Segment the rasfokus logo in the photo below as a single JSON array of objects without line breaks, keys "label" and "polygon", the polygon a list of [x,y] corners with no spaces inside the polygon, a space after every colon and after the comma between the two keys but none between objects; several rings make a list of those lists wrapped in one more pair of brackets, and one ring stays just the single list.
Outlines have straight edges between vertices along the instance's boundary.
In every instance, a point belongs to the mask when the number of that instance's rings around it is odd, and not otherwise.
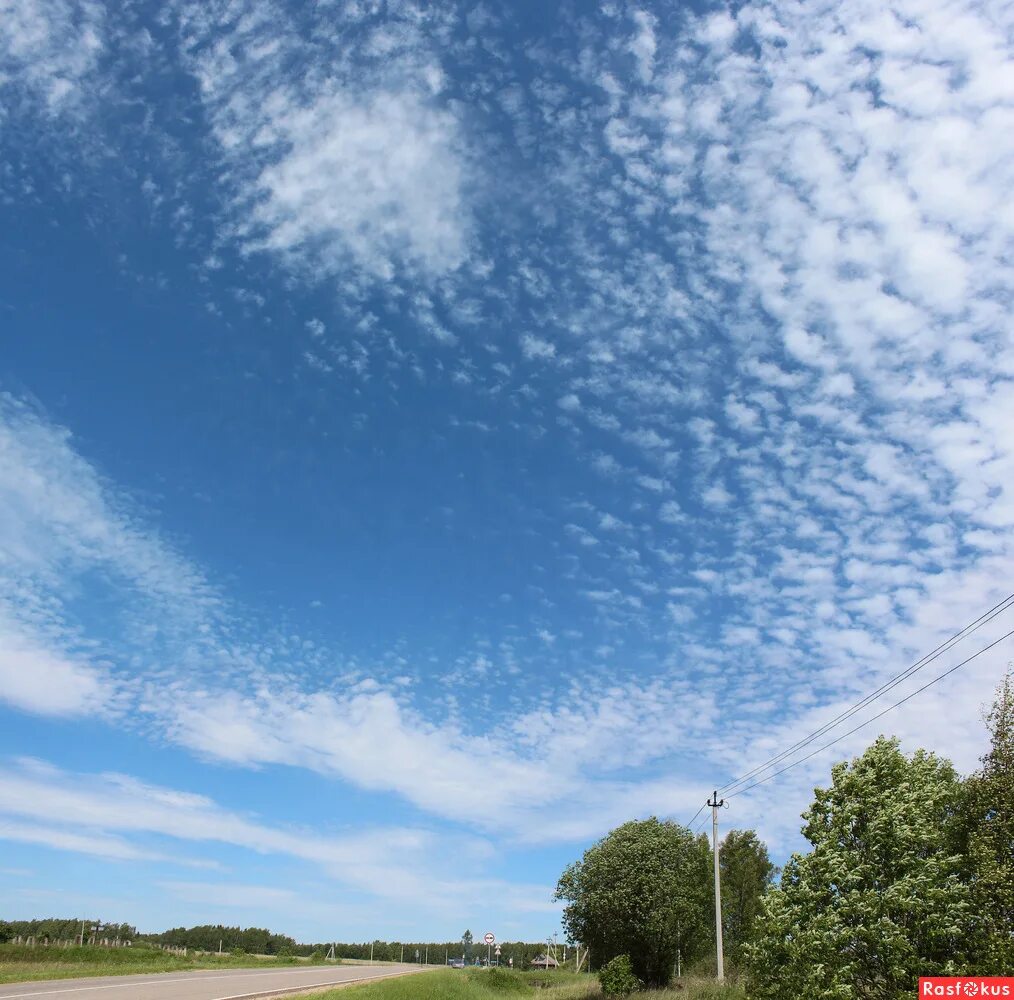
[{"label": "rasfokus logo", "polygon": [[1008,997],[1014,999],[1014,977],[976,977],[921,977],[919,981],[918,997],[989,998],[1001,998]]}]

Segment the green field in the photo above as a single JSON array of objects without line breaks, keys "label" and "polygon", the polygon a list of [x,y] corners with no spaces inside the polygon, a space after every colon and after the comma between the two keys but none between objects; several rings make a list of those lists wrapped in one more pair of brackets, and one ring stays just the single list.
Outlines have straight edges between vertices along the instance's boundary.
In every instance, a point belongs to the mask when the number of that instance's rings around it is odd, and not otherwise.
[{"label": "green field", "polygon": [[[503,970],[442,970],[423,975],[393,978],[378,982],[334,989],[312,995],[306,1000],[604,1000],[596,976],[583,974],[532,972],[522,973]],[[684,978],[674,988],[663,991],[647,991],[634,994],[630,1000],[742,1000],[745,995],[739,987],[730,984],[720,989],[713,981]]]},{"label": "green field", "polygon": [[171,972],[204,969],[221,969],[256,966],[272,967],[305,964],[308,960],[289,957],[264,957],[248,955],[193,953],[183,956],[140,945],[117,949],[91,946],[65,948],[8,944],[0,944],[0,983],[6,983],[50,979]]}]

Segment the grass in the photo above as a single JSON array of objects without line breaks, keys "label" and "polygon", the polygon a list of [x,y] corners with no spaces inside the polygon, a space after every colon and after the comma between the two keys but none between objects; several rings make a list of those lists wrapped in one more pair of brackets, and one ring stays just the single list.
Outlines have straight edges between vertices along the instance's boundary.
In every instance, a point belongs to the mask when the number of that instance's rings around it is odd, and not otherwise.
[{"label": "grass", "polygon": [[727,982],[721,986],[712,978],[684,977],[676,982],[668,989],[635,994],[637,998],[650,997],[654,1000],[745,1000],[746,994],[741,984]]},{"label": "grass", "polygon": [[[592,975],[557,972],[510,972],[503,969],[483,970],[479,969],[459,970],[442,969],[423,976],[407,976],[316,993],[306,1000],[529,1000],[604,1000],[597,978]],[[721,987],[712,980],[684,977],[665,990],[645,991],[632,995],[631,1000],[743,1000],[745,994],[740,986],[727,984]]]},{"label": "grass", "polygon": [[587,997],[601,1000],[595,977],[539,973],[522,973],[499,969],[469,969],[463,970],[439,969],[423,975],[412,975],[325,991],[311,996],[313,1000],[523,1000],[536,997],[547,1000],[583,1000]]},{"label": "grass", "polygon": [[160,973],[197,970],[260,967],[282,967],[303,964],[307,959],[207,953],[177,955],[141,945],[117,949],[89,946],[64,948],[7,944],[0,944],[0,984],[4,983],[97,976]]}]

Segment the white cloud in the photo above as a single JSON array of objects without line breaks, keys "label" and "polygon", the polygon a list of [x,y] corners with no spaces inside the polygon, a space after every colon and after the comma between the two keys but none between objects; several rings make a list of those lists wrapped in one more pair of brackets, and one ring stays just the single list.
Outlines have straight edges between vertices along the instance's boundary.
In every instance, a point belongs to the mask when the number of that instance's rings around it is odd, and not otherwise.
[{"label": "white cloud", "polygon": [[262,125],[286,151],[263,167],[251,190],[252,226],[245,234],[247,246],[275,250],[337,272],[349,258],[380,278],[392,278],[401,263],[433,276],[456,268],[465,258],[467,214],[462,191],[462,167],[455,149],[459,132],[452,115],[432,105],[432,100],[413,90],[364,94],[339,92],[319,94],[307,107],[285,105],[276,109],[274,119]]},{"label": "white cloud", "polygon": [[48,649],[28,644],[18,639],[18,629],[5,624],[0,616],[0,640],[4,644],[0,650],[0,699],[19,710],[42,715],[67,716],[97,713],[106,708],[113,699],[113,686],[100,670],[86,663],[79,662]]},{"label": "white cloud", "polygon": [[523,355],[529,360],[542,359],[549,359],[554,357],[556,353],[556,347],[550,342],[530,334],[525,334],[521,339],[521,347]]},{"label": "white cloud", "polygon": [[653,76],[654,60],[657,47],[655,32],[656,21],[654,17],[645,11],[636,11],[633,16],[636,27],[636,33],[630,43],[630,48],[637,62],[640,75],[643,81],[650,82]]},{"label": "white cloud", "polygon": [[735,499],[722,482],[716,482],[702,491],[701,498],[706,505],[716,507],[724,507],[729,505]]},{"label": "white cloud", "polygon": [[0,88],[6,85],[19,86],[40,99],[46,111],[51,114],[66,110],[82,101],[82,88],[94,72],[105,47],[106,13],[105,6],[92,0],[0,0],[0,24],[4,25],[0,37]]},{"label": "white cloud", "polygon": [[[467,199],[463,131],[450,104],[441,98],[442,77],[434,44],[408,15],[382,45],[381,34],[354,35],[354,10],[335,19],[330,13],[319,21],[314,46],[296,32],[286,11],[265,0],[250,0],[243,18],[217,20],[214,12],[198,5],[182,7],[183,43],[186,64],[199,82],[200,91],[235,199],[228,230],[245,250],[271,250],[312,278],[339,277],[351,266],[385,281],[407,273],[425,281],[455,270],[466,259],[472,218]],[[334,50],[326,74],[313,65],[323,50]],[[384,73],[375,72],[378,45],[383,49]]]},{"label": "white cloud", "polygon": [[[402,827],[369,828],[336,835],[270,825],[225,809],[207,797],[138,781],[121,773],[83,774],[64,771],[32,758],[12,761],[0,775],[0,837],[113,860],[170,862],[185,867],[214,868],[218,865],[187,853],[192,848],[218,844],[259,854],[285,857],[310,864],[314,871],[366,895],[404,904],[425,902],[439,909],[473,905],[483,894],[513,892],[518,901],[552,910],[549,888],[520,884],[511,887],[480,874],[491,853],[487,842],[451,832]],[[173,894],[193,902],[218,902],[235,906],[242,897],[251,905],[266,901],[283,902],[291,890],[231,883],[172,882],[165,883]],[[172,852],[147,847],[151,837],[168,838],[174,844]]]}]

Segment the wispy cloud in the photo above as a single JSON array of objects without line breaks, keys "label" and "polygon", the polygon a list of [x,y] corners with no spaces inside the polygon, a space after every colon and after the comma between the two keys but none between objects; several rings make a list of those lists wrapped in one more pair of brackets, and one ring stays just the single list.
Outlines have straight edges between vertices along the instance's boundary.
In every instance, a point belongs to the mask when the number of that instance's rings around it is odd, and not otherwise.
[{"label": "wispy cloud", "polygon": [[0,40],[0,88],[11,88],[21,99],[36,100],[46,114],[54,114],[82,101],[81,87],[94,75],[105,48],[106,10],[103,4],[94,0],[4,0],[0,5],[0,20],[5,25]]},{"label": "wispy cloud", "polygon": [[[456,269],[465,259],[471,226],[466,189],[467,156],[463,128],[446,96],[436,41],[443,15],[408,9],[380,24],[357,9],[319,11],[309,35],[285,9],[264,0],[253,0],[238,21],[230,5],[181,5],[182,41],[188,67],[196,77],[235,203],[229,214],[229,232],[246,251],[269,250],[316,278],[336,277],[350,267],[387,281],[408,271],[425,280]],[[305,73],[292,75],[293,65],[306,65]]]},{"label": "wispy cloud", "polygon": [[[549,887],[506,883],[480,875],[491,849],[486,842],[444,830],[381,827],[331,835],[319,830],[279,827],[225,809],[206,797],[141,782],[120,773],[84,774],[65,772],[37,759],[12,760],[0,778],[0,837],[119,861],[168,863],[185,867],[218,868],[218,864],[191,852],[216,845],[309,863],[312,870],[369,897],[427,904],[440,911],[475,905],[476,899],[491,892],[512,894],[515,902],[539,909],[552,910]],[[173,881],[164,884],[175,894],[190,901],[228,905],[283,903],[293,898],[290,889],[246,885],[220,880],[214,883]]]}]

